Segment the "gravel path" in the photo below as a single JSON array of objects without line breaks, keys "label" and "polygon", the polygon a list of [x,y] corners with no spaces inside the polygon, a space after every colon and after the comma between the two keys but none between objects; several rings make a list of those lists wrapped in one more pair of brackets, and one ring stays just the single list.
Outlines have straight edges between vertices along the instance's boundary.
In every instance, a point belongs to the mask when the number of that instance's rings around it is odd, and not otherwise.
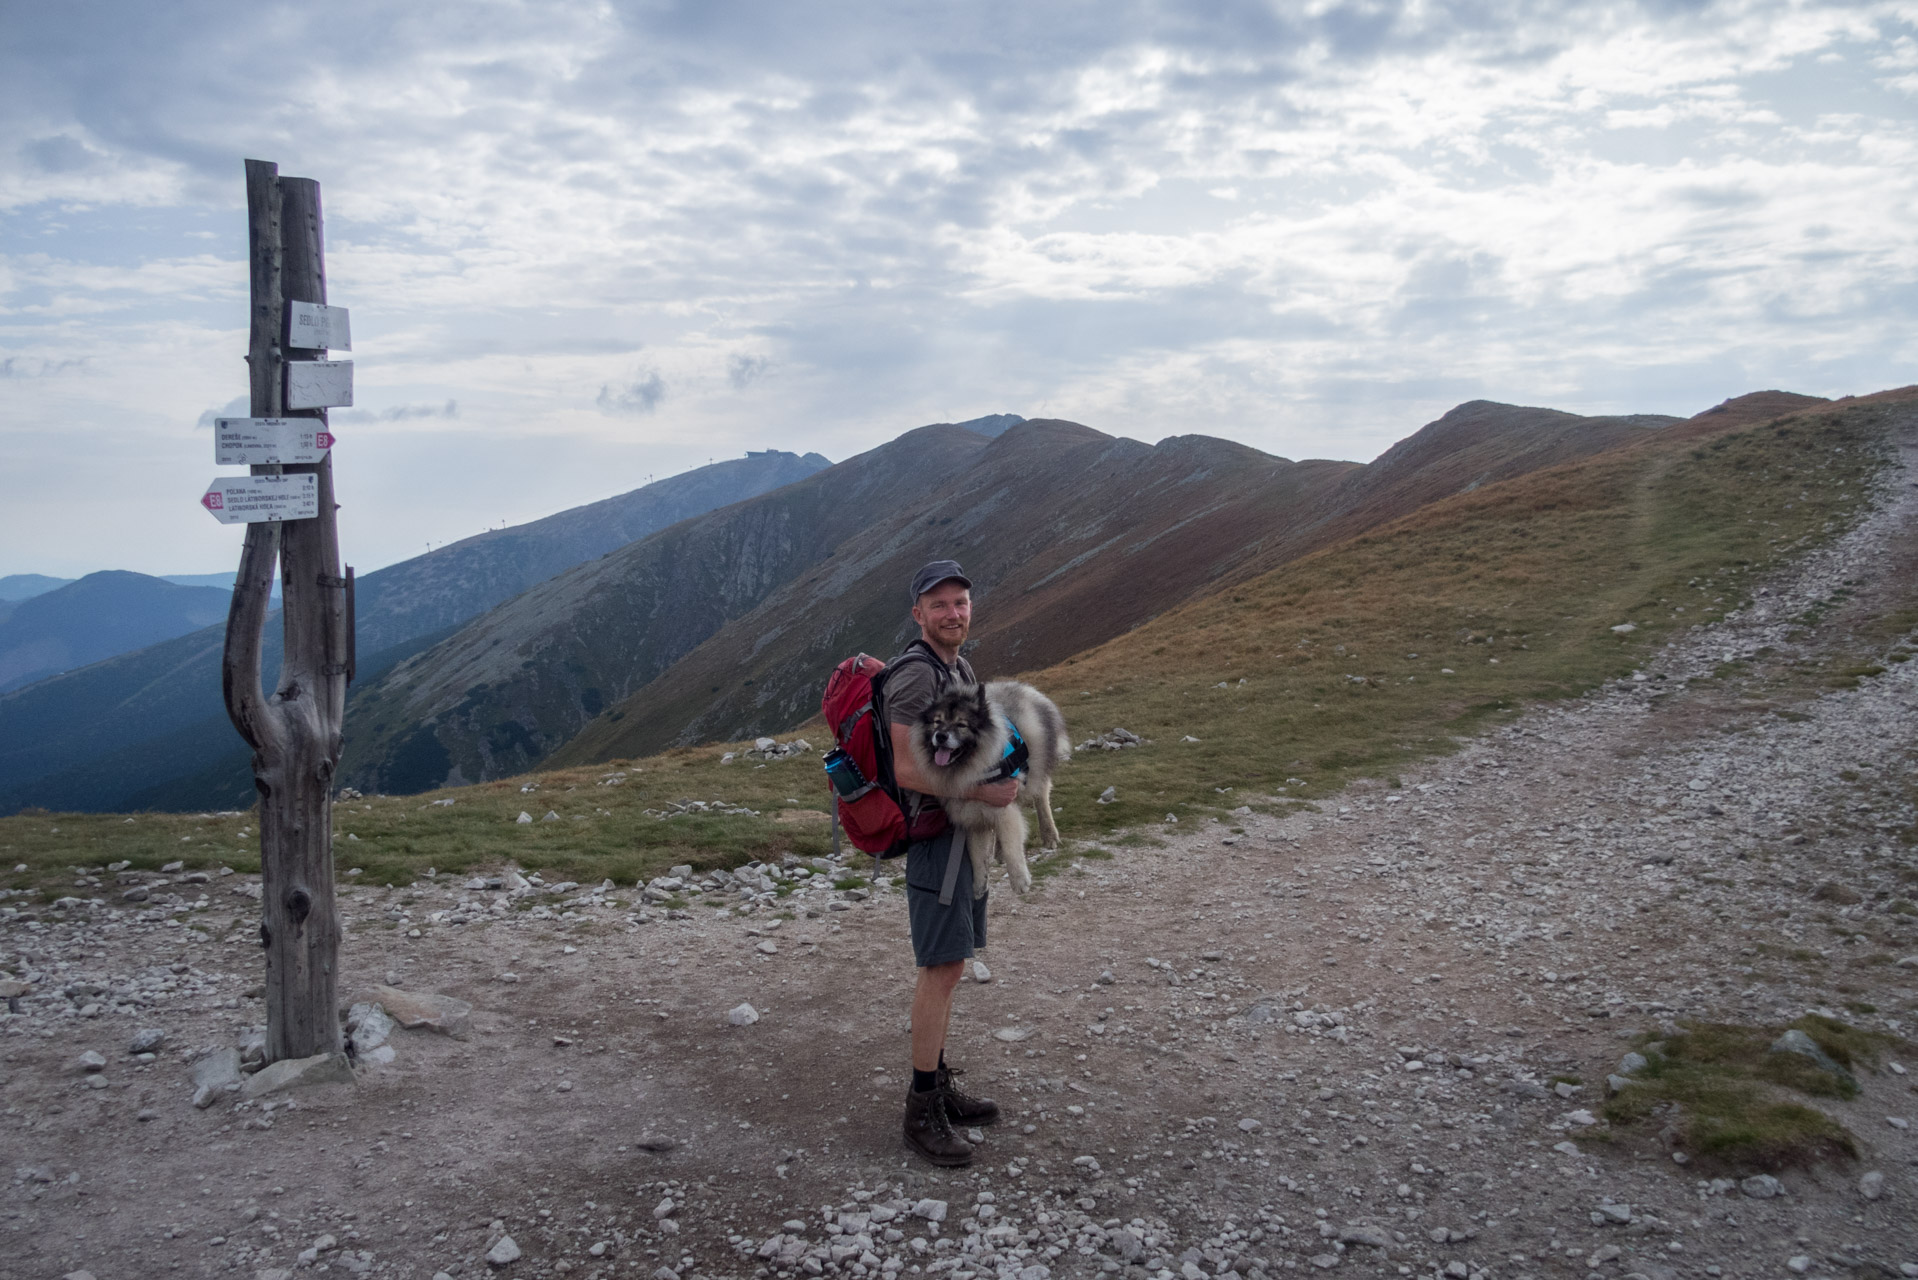
[{"label": "gravel path", "polygon": [[[1387,786],[1364,783],[1309,813],[1168,826],[1054,876],[1026,903],[995,895],[990,982],[961,988],[954,1060],[1008,1111],[968,1171],[938,1172],[907,1159],[898,1140],[909,958],[898,890],[858,898],[820,886],[783,899],[801,918],[715,913],[729,883],[675,917],[590,887],[530,911],[542,888],[345,889],[347,991],[385,982],[472,1003],[470,1039],[395,1030],[393,1059],[341,1084],[193,1107],[192,1063],[249,1031],[258,955],[246,942],[248,876],[152,886],[146,910],[0,912],[0,965],[37,983],[20,1015],[0,1019],[0,1143],[14,1177],[0,1227],[0,1276],[262,1274],[280,1268],[403,1277],[875,1275],[1246,1277],[1336,1268],[1367,1275],[1626,1276],[1918,1275],[1918,1080],[1885,1064],[1831,1112],[1858,1137],[1862,1159],[1743,1187],[1677,1163],[1657,1132],[1595,1141],[1602,1083],[1633,1035],[1685,1018],[1780,1023],[1817,1009],[1894,1035],[1918,1032],[1918,871],[1912,762],[1918,747],[1918,662],[1812,696],[1806,689],[1865,657],[1859,623],[1918,593],[1918,413],[1906,414],[1875,514],[1768,585],[1752,607],[1683,637],[1628,681],[1521,716]],[[166,918],[203,892],[233,931],[202,943]],[[142,1027],[165,1033],[146,1060],[128,1053]]]}]

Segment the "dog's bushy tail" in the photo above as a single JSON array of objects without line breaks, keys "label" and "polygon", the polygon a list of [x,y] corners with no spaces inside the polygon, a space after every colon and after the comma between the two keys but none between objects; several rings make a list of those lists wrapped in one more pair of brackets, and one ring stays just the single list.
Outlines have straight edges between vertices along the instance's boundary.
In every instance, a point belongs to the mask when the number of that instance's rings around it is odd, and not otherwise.
[{"label": "dog's bushy tail", "polygon": [[1072,757],[1072,749],[1063,715],[1054,702],[1042,696],[1037,701],[1037,710],[1050,746],[1050,765],[1055,768],[1067,762]]}]

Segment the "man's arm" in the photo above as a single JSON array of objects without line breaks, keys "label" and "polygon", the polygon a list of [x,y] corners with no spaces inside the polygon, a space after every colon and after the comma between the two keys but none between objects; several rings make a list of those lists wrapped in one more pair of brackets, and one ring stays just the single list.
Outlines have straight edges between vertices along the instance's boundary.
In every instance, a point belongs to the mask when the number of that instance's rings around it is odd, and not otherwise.
[{"label": "man's arm", "polygon": [[[903,788],[931,795],[942,794],[939,788],[921,772],[911,749],[909,725],[890,724],[895,781]],[[1018,786],[1016,780],[1006,779],[974,786],[963,795],[954,798],[973,800],[997,807],[1009,805],[1016,799]]]}]

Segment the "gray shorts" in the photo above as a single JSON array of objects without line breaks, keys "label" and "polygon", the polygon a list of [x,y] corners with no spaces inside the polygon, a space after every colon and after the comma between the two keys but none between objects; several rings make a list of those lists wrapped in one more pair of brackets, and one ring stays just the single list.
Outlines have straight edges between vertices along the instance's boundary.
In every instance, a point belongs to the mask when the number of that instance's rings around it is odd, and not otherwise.
[{"label": "gray shorts", "polygon": [[970,856],[962,856],[952,900],[947,906],[939,902],[953,836],[950,829],[935,838],[913,844],[904,856],[910,930],[916,965],[923,968],[965,960],[986,945],[986,897],[973,898],[973,877]]}]

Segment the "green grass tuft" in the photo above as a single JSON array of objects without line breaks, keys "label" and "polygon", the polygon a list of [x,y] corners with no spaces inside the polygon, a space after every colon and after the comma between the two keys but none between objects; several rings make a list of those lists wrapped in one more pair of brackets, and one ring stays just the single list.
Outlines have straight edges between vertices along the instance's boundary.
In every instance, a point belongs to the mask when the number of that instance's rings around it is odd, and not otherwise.
[{"label": "green grass tuft", "polygon": [[1875,1062],[1899,1041],[1819,1015],[1809,1015],[1783,1028],[1700,1022],[1684,1023],[1681,1034],[1666,1038],[1640,1037],[1636,1046],[1649,1062],[1603,1109],[1611,1124],[1624,1127],[1657,1122],[1691,1155],[1735,1171],[1771,1171],[1857,1155],[1856,1141],[1845,1127],[1826,1113],[1789,1097],[1788,1093],[1843,1101],[1857,1096],[1857,1082],[1848,1074],[1826,1070],[1802,1055],[1769,1050],[1788,1028],[1803,1031],[1838,1065],[1851,1071]]}]

